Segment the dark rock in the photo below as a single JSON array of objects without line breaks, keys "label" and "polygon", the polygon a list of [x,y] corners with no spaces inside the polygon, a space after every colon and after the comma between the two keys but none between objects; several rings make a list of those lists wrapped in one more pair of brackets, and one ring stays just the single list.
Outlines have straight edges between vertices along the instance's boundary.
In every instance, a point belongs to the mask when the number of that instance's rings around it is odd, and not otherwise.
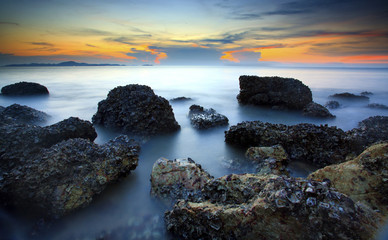
[{"label": "dark rock", "polygon": [[136,168],[138,161],[139,146],[125,136],[121,136],[101,146],[97,145],[86,139],[70,139],[59,143],[48,148],[41,149],[40,152],[29,159],[23,164],[16,167],[2,176],[0,179],[0,195],[5,203],[17,206],[21,208],[28,208],[35,207],[42,210],[42,214],[51,217],[59,217],[67,214],[75,209],[83,207],[89,204],[95,195],[101,193],[108,184],[117,180],[121,177],[127,175],[129,171]]},{"label": "dark rock", "polygon": [[14,104],[10,106],[7,106],[9,107],[2,109],[4,110],[0,112],[0,125],[9,124],[40,124],[46,122],[50,116],[47,114],[43,112],[34,109],[27,106],[23,106],[18,104]]},{"label": "dark rock", "polygon": [[193,99],[186,97],[178,97],[176,98],[170,99],[170,102],[181,102],[190,101]]},{"label": "dark rock", "polygon": [[335,116],[331,114],[327,108],[317,103],[313,102],[311,102],[303,108],[303,115],[312,117],[325,118],[335,118]]},{"label": "dark rock", "polygon": [[329,96],[333,98],[344,99],[352,100],[365,101],[369,101],[369,97],[362,95],[356,95],[351,93],[345,92],[343,93],[337,93],[333,95]]},{"label": "dark rock", "polygon": [[106,99],[98,103],[98,111],[93,117],[93,123],[102,125],[106,127],[120,130],[127,133],[132,133],[142,135],[155,135],[161,133],[166,133],[175,131],[180,129],[179,125],[176,121],[171,106],[167,100],[154,94],[153,90],[150,87],[142,85],[133,84],[131,85],[117,87],[110,91]]},{"label": "dark rock", "polygon": [[245,104],[262,105],[284,107],[292,109],[302,109],[312,101],[312,94],[309,88],[300,81],[292,78],[270,77],[246,76],[240,76],[239,80],[240,88],[240,92],[237,98],[240,103]]},{"label": "dark rock", "polygon": [[45,95],[49,94],[49,92],[47,88],[37,83],[27,82],[21,82],[13,84],[5,86],[1,89],[1,93],[4,95]]},{"label": "dark rock", "polygon": [[356,202],[332,188],[329,183],[309,180],[281,177],[270,175],[260,175],[244,174],[242,175],[228,175],[208,182],[204,187],[203,191],[204,199],[194,199],[190,201],[178,201],[171,211],[166,212],[165,217],[167,229],[182,239],[372,239],[378,231],[381,219],[380,215],[365,205]]},{"label": "dark rock", "polygon": [[5,109],[5,107],[1,106],[0,107],[0,115]]},{"label": "dark rock", "polygon": [[218,113],[213,109],[212,108],[208,109],[204,109],[204,108],[198,105],[192,105],[190,108],[189,115],[191,123],[195,128],[202,129],[207,129],[213,127],[219,126],[228,125],[228,121],[229,121],[227,117]]},{"label": "dark rock", "polygon": [[373,95],[373,93],[368,91],[364,91],[359,94],[363,96]]},{"label": "dark rock", "polygon": [[329,108],[330,109],[336,109],[340,107],[340,105],[338,101],[330,100],[332,101],[328,101],[325,105],[325,107]]},{"label": "dark rock", "polygon": [[367,107],[372,108],[379,109],[388,110],[388,106],[384,105],[385,104],[372,103],[367,105],[369,106]]}]

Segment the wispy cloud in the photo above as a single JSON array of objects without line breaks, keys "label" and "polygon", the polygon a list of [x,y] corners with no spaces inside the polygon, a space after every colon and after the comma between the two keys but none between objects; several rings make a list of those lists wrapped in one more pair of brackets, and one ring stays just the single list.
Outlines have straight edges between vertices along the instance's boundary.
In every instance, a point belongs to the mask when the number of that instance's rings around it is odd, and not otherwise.
[{"label": "wispy cloud", "polygon": [[77,28],[79,29],[74,29],[66,30],[66,33],[78,36],[109,36],[116,35],[112,32],[98,29],[90,28]]},{"label": "wispy cloud", "polygon": [[8,22],[0,21],[0,24],[3,25],[9,25],[20,26],[20,24],[15,22]]},{"label": "wispy cloud", "polygon": [[27,42],[30,44],[40,46],[45,46],[52,47],[55,45],[47,42]]},{"label": "wispy cloud", "polygon": [[86,46],[94,48],[97,48],[97,46],[90,44],[85,44]]}]

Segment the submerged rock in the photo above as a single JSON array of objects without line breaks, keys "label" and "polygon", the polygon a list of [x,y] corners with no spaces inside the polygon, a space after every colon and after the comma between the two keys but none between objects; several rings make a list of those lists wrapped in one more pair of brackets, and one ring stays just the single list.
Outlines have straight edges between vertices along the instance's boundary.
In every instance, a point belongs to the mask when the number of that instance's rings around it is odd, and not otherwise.
[{"label": "submerged rock", "polygon": [[98,103],[98,111],[93,117],[93,123],[102,125],[106,127],[120,130],[127,133],[132,133],[142,135],[153,135],[171,132],[179,130],[180,126],[176,121],[171,107],[168,101],[162,97],[155,95],[151,88],[143,85],[132,84],[130,85],[117,87],[110,91],[106,99]]},{"label": "submerged rock", "polygon": [[292,78],[272,77],[244,76],[240,76],[239,80],[240,88],[240,92],[237,98],[240,104],[244,104],[263,105],[294,109],[303,109],[308,104],[312,102],[312,94],[310,89],[300,81]]},{"label": "submerged rock", "polygon": [[354,159],[337,165],[331,165],[310,174],[309,178],[318,180],[321,179],[329,179],[333,187],[334,187],[340,192],[345,194],[355,201],[359,201],[380,212],[386,217],[388,217],[388,143],[384,143],[371,146]]},{"label": "submerged rock", "polygon": [[13,84],[5,86],[1,89],[1,93],[4,95],[45,95],[49,94],[49,93],[48,89],[44,86],[37,83],[27,82],[20,82],[18,83]]},{"label": "submerged rock", "polygon": [[367,107],[372,108],[379,109],[388,110],[388,106],[384,105],[385,104],[372,103],[370,105],[369,103]]},{"label": "submerged rock", "polygon": [[184,199],[188,197],[199,193],[206,182],[213,178],[204,170],[190,158],[184,159],[169,160],[165,158],[160,158],[153,165],[151,176],[151,195],[161,198],[180,199]]},{"label": "submerged rock", "polygon": [[0,195],[4,203],[28,208],[36,207],[42,211],[44,215],[52,217],[60,217],[78,208],[84,207],[90,203],[95,195],[100,193],[110,183],[116,181],[121,177],[126,175],[132,170],[136,168],[138,161],[139,146],[125,136],[121,136],[101,146],[93,143],[89,140],[79,138],[66,140],[59,143],[48,148],[41,149],[40,152],[29,159],[22,165],[16,167],[11,171],[4,174],[0,180]]},{"label": "submerged rock", "polygon": [[368,97],[364,95],[356,95],[351,93],[345,92],[343,93],[337,93],[330,96],[330,97],[334,98],[343,99],[352,100],[365,101],[369,101],[369,97]]},{"label": "submerged rock", "polygon": [[178,201],[172,210],[166,213],[165,217],[167,229],[182,239],[372,239],[377,232],[380,222],[380,215],[363,204],[353,202],[351,199],[331,188],[327,182],[321,182],[302,179],[288,178],[271,175],[260,175],[245,174],[241,175],[230,175],[210,181],[204,186],[203,192],[204,200]]},{"label": "submerged rock", "polygon": [[373,93],[368,91],[364,91],[359,94],[363,96],[373,95]]},{"label": "submerged rock", "polygon": [[193,99],[186,97],[178,97],[176,98],[170,99],[170,102],[181,102],[190,101]]},{"label": "submerged rock", "polygon": [[269,147],[251,147],[247,150],[245,154],[247,158],[253,161],[258,163],[258,174],[265,174],[284,175],[289,176],[289,172],[287,171],[286,166],[289,160],[287,153],[281,145],[276,145]]},{"label": "submerged rock", "polygon": [[191,123],[195,128],[202,129],[207,129],[213,127],[219,126],[228,125],[228,121],[229,121],[227,117],[221,114],[217,113],[214,109],[210,108],[211,109],[205,109],[202,107],[198,105],[192,105],[190,108],[189,115]]},{"label": "submerged rock", "polygon": [[23,106],[18,104],[14,104],[10,106],[9,106],[1,111],[0,112],[0,125],[9,124],[40,124],[46,122],[50,116],[49,115],[45,113],[29,107],[27,106]]},{"label": "submerged rock", "polygon": [[317,103],[313,102],[311,102],[303,108],[303,115],[312,117],[325,118],[335,118],[335,116],[331,114],[327,108]]},{"label": "submerged rock", "polygon": [[327,102],[326,101],[325,107],[329,108],[330,109],[336,109],[340,107],[340,103],[338,101],[332,100]]}]

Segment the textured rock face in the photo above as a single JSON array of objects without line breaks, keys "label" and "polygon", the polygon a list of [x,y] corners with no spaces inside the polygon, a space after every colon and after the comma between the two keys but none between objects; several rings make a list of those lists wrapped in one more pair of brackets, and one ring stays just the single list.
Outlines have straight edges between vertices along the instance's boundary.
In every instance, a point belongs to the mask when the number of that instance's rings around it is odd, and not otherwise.
[{"label": "textured rock face", "polygon": [[334,98],[343,99],[353,100],[364,101],[369,101],[369,97],[368,97],[364,95],[356,95],[351,93],[345,92],[343,93],[339,93],[331,95],[330,97]]},{"label": "textured rock face", "polygon": [[258,170],[259,170],[258,174],[265,174],[284,175],[289,176],[289,172],[287,171],[286,166],[289,160],[287,153],[281,145],[277,145],[269,147],[251,147],[247,149],[245,156],[249,159],[258,163]]},{"label": "textured rock face", "polygon": [[153,90],[147,86],[133,84],[135,85],[130,85],[117,87],[110,91],[106,99],[98,103],[98,111],[93,117],[93,123],[102,125],[106,127],[120,130],[124,132],[145,135],[155,135],[155,134],[172,132],[181,128],[176,121],[171,106],[167,100],[154,94]]},{"label": "textured rock face", "polygon": [[240,88],[240,92],[237,98],[240,103],[244,104],[263,105],[280,107],[284,107],[292,109],[302,109],[312,101],[312,94],[309,88],[300,81],[292,78],[270,77],[246,76],[240,76],[239,80]]},{"label": "textured rock face", "polygon": [[46,215],[53,217],[58,217],[66,214],[78,208],[83,207],[90,203],[94,196],[102,191],[108,184],[117,180],[122,176],[126,175],[137,166],[139,146],[131,141],[125,136],[121,136],[103,145],[99,146],[86,139],[72,139],[64,141],[45,149],[43,149],[31,159],[27,160],[24,164],[14,168],[13,170],[3,175],[0,181],[0,195],[8,204],[31,207],[35,206],[43,210]]},{"label": "textured rock face", "polygon": [[309,175],[309,178],[314,179],[329,179],[333,187],[335,187],[338,191],[347,195],[355,201],[359,201],[380,212],[386,217],[388,216],[388,143],[372,145],[356,158],[352,160],[336,165],[328,166]]},{"label": "textured rock face", "polygon": [[1,89],[1,93],[4,95],[45,95],[49,94],[49,92],[47,88],[37,83],[27,82],[21,82],[13,84],[5,86]]},{"label": "textured rock face", "polygon": [[228,125],[229,121],[227,117],[218,113],[213,109],[212,108],[208,109],[204,109],[204,108],[198,105],[191,105],[189,115],[191,123],[195,128],[202,129],[206,129],[218,126]]},{"label": "textured rock face", "polygon": [[372,103],[367,105],[369,106],[367,107],[372,108],[386,110],[388,110],[388,106],[384,105],[385,104]]},{"label": "textured rock face", "polygon": [[186,198],[190,195],[194,195],[199,193],[206,182],[213,178],[190,158],[184,159],[169,160],[165,158],[160,158],[153,165],[151,176],[151,195],[161,198],[179,199]]},{"label": "textured rock face", "polygon": [[350,143],[344,131],[335,127],[329,127],[326,125],[317,126],[312,124],[300,124],[289,126],[278,124],[265,123],[258,121],[243,122],[231,127],[225,134],[225,142],[235,144],[247,147],[256,146],[269,146],[281,144],[289,155],[291,160],[308,161],[318,166],[324,166],[344,161],[347,155],[351,152]]},{"label": "textured rock face", "polygon": [[332,101],[328,101],[325,105],[325,107],[329,108],[330,109],[336,109],[340,107],[340,105],[338,101],[330,100]]},{"label": "textured rock face", "polygon": [[9,124],[21,123],[22,124],[36,124],[43,123],[48,120],[50,116],[47,114],[43,112],[34,109],[27,106],[23,106],[18,104],[14,104],[4,109],[0,113],[0,125]]},{"label": "textured rock face", "polygon": [[208,182],[203,189],[204,200],[182,201],[177,202],[172,210],[166,213],[165,217],[167,229],[183,239],[372,239],[380,224],[380,215],[363,204],[355,203],[349,198],[331,188],[328,183],[301,179],[279,177],[272,175],[261,176],[249,174],[243,175],[230,175]]},{"label": "textured rock face", "polygon": [[303,115],[312,117],[323,118],[335,118],[335,116],[331,114],[327,108],[317,103],[313,102],[311,102],[303,108]]}]

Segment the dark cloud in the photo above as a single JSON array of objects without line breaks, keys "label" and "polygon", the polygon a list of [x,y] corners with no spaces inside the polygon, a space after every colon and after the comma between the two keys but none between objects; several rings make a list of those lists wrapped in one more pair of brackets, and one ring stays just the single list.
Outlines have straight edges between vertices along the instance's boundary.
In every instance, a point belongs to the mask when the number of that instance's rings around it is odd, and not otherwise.
[{"label": "dark cloud", "polygon": [[53,47],[54,45],[50,43],[46,42],[27,42],[30,44],[40,46],[44,46]]},{"label": "dark cloud", "polygon": [[0,20],[0,24],[3,25],[13,25],[18,26],[21,24],[14,22],[1,22]]},{"label": "dark cloud", "polygon": [[223,34],[219,36],[217,36],[213,38],[207,38],[199,40],[198,42],[205,43],[215,43],[228,44],[233,43],[237,41],[242,40],[246,38],[248,33],[246,30],[245,32],[237,33],[234,34],[228,33]]},{"label": "dark cloud", "polygon": [[89,28],[82,28],[78,29],[74,29],[66,31],[68,33],[78,36],[110,36],[115,35],[111,32],[97,29]]},{"label": "dark cloud", "polygon": [[90,44],[84,44],[89,47],[97,48],[97,46]]},{"label": "dark cloud", "polygon": [[134,44],[130,41],[134,40],[127,37],[108,37],[110,38],[106,38],[103,40],[110,42],[116,42],[129,45],[133,45]]}]

